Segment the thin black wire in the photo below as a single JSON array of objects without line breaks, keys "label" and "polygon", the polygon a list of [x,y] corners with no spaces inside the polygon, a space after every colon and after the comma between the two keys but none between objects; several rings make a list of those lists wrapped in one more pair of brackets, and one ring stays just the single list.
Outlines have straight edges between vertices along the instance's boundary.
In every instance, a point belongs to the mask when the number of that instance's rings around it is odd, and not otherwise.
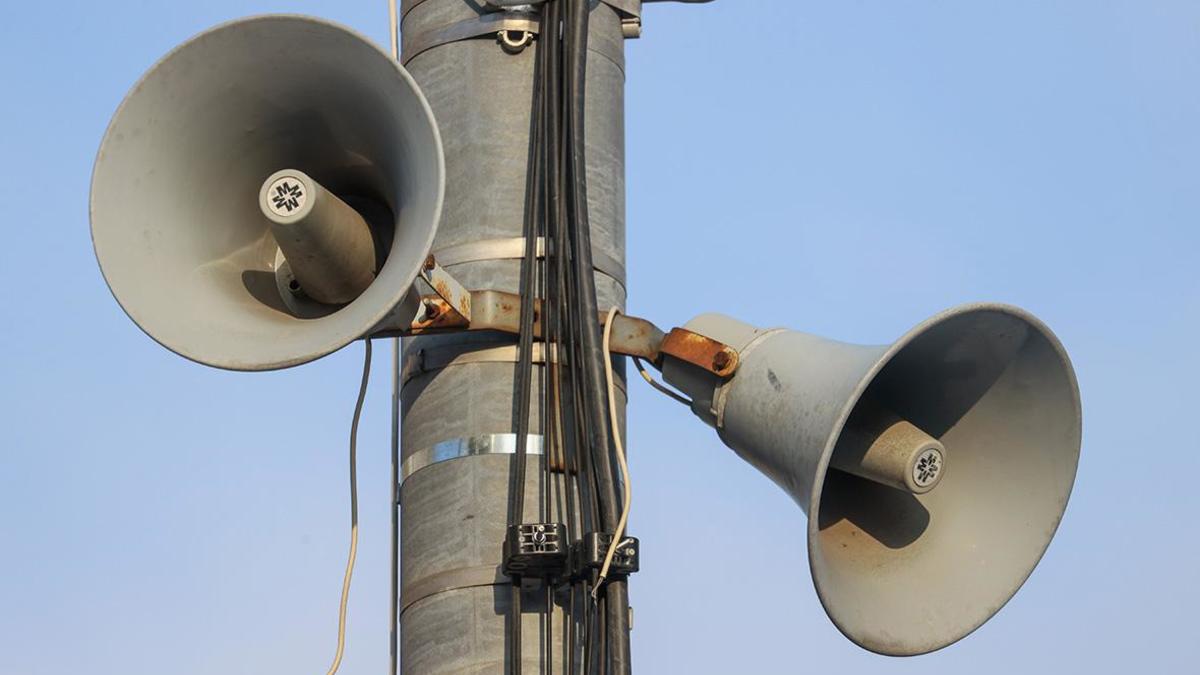
[{"label": "thin black wire", "polygon": [[[539,198],[539,172],[542,166],[540,158],[541,136],[539,130],[540,106],[539,77],[535,75],[532,149],[530,159],[524,227],[525,248],[521,266],[520,292],[521,296],[517,396],[516,486],[522,488],[525,484],[527,460],[527,441],[530,419],[530,406],[532,383],[532,360],[535,298],[537,291],[537,205]],[[524,516],[524,489],[516,489],[510,493],[509,525],[521,524]]]},{"label": "thin black wire", "polygon": [[[562,64],[564,57],[560,30],[563,4],[553,0],[544,6],[542,44],[546,60],[545,150],[546,160],[546,222],[545,227],[547,267],[546,345],[554,345],[556,410],[556,440],[561,437],[566,505],[565,523],[568,529],[568,541],[576,541],[578,530],[583,530],[596,521],[594,490],[583,487],[591,473],[581,464],[577,450],[586,446],[583,442],[585,424],[579,418],[582,398],[576,368],[578,363],[576,323],[573,316],[575,289],[569,264],[566,201],[567,183],[565,154],[566,146]],[[571,582],[567,600],[567,672],[575,675],[581,654],[581,636],[586,643],[590,627],[580,620],[578,597],[588,594],[585,584]]]},{"label": "thin black wire", "polygon": [[[540,68],[535,67],[533,91],[534,95],[531,125],[531,146],[527,180],[527,190],[523,231],[525,242],[525,249],[521,267],[520,293],[521,297],[519,344],[516,402],[516,448],[515,473],[510,491],[508,523],[510,527],[522,524],[524,517],[524,508],[533,367],[534,310],[537,291],[537,264],[538,206],[543,165],[540,157],[542,144],[541,123],[541,90],[542,86]],[[522,671],[521,622],[521,577],[515,573],[512,577],[510,651],[510,672],[517,675]]]},{"label": "thin black wire", "polygon": [[[604,358],[608,358],[599,344],[599,320],[593,267],[587,197],[585,142],[585,114],[588,34],[590,9],[588,0],[568,0],[567,18],[564,27],[564,50],[567,56],[566,91],[569,113],[566,117],[571,203],[571,249],[576,288],[574,314],[580,321],[580,369],[583,373],[586,407],[583,414],[586,424],[600,516],[603,531],[614,532],[617,518],[617,487],[614,478],[614,459],[609,428],[606,389],[603,379]],[[630,670],[627,596],[623,581],[614,580],[596,608],[604,618],[601,640],[606,669],[617,675],[625,675]]]},{"label": "thin black wire", "polygon": [[391,562],[390,579],[391,583],[389,644],[390,648],[389,663],[389,674],[396,675],[398,666],[399,581],[398,577],[399,563],[399,458],[400,344],[400,338],[393,338],[391,434]]},{"label": "thin black wire", "polygon": [[[544,367],[540,369],[539,426],[543,440],[542,475],[542,497],[539,512],[539,522],[551,522],[553,485],[551,467],[554,449],[552,430],[551,409],[549,328],[546,316],[547,306],[547,267],[544,256],[537,256],[537,242],[546,240],[549,222],[549,203],[547,187],[547,144],[548,90],[552,87],[547,72],[549,57],[555,40],[551,39],[538,43],[536,54],[534,92],[536,109],[533,130],[536,153],[537,170],[530,172],[531,186],[535,193],[535,220],[534,233],[526,235],[526,258],[533,257],[536,262],[533,292],[541,299],[541,311],[534,309],[535,320],[540,321]],[[552,672],[553,660],[554,579],[546,578],[543,585],[544,599],[543,630],[544,644],[543,664],[546,672]],[[548,25],[547,16],[542,16],[543,25]]]}]

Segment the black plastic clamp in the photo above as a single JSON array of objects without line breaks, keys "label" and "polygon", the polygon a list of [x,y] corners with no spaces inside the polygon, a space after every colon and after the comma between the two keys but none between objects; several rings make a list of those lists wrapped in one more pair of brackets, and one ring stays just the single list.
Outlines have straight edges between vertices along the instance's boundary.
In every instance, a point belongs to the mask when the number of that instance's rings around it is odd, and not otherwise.
[{"label": "black plastic clamp", "polygon": [[[594,572],[598,572],[602,567],[613,538],[612,533],[590,532],[572,545],[571,568],[572,577],[578,579],[589,577]],[[624,536],[615,551],[607,575],[609,579],[626,577],[640,570],[640,541],[634,537]]]},{"label": "black plastic clamp", "polygon": [[566,538],[565,526],[561,523],[533,523],[509,526],[503,546],[503,560],[502,567],[505,574],[511,577],[522,577],[548,579],[562,577],[567,569],[570,548]]}]

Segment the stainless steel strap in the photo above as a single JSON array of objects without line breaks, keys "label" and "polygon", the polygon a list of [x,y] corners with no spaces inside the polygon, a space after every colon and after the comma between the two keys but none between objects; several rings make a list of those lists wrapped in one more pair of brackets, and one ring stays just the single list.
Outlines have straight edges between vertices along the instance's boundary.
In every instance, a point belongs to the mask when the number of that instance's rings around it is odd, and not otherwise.
[{"label": "stainless steel strap", "polygon": [[[435,250],[433,254],[440,265],[447,267],[459,264],[491,260],[520,259],[524,257],[525,237],[512,237],[483,240],[454,245]],[[623,264],[614,258],[600,251],[593,249],[593,266],[595,270],[615,280],[625,288],[626,270]],[[537,243],[537,256],[541,258],[545,257],[545,238],[539,237]]]},{"label": "stainless steel strap", "polygon": [[[504,11],[486,13],[436,28],[429,29],[415,35],[406,37],[402,42],[401,63],[405,65],[422,53],[439,46],[459,41],[511,32],[537,35],[540,30],[540,16],[524,12]],[[624,53],[620,46],[607,41],[597,41],[589,45],[589,49],[611,60],[624,73]],[[409,11],[417,6],[422,0],[418,0],[409,7]],[[518,51],[525,46],[523,41]]]},{"label": "stainless steel strap", "polygon": [[[400,480],[401,485],[411,476],[423,469],[432,465],[467,457],[490,455],[516,455],[517,435],[513,433],[493,433],[461,438],[449,439],[412,453],[401,463]],[[543,455],[543,437],[539,434],[528,434],[526,444],[527,455]]]},{"label": "stainless steel strap", "polygon": [[537,34],[540,28],[540,21],[536,16],[512,13],[489,13],[423,32],[403,41],[401,62],[406,65],[415,57],[428,50],[444,44],[495,34],[505,31],[525,32]]}]

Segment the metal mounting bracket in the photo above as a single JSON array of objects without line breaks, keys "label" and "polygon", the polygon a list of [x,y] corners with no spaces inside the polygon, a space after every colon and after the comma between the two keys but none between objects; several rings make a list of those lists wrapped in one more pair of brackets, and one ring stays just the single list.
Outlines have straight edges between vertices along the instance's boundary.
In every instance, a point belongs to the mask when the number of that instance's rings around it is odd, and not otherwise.
[{"label": "metal mounting bracket", "polygon": [[[468,291],[438,264],[435,257],[430,255],[420,275],[436,290],[436,295],[421,296],[421,307],[409,325],[380,330],[375,337],[423,335],[486,330],[519,335],[521,298],[518,294],[492,290]],[[670,356],[698,367],[722,378],[732,377],[739,363],[737,350],[723,343],[682,328],[675,328],[667,335],[650,321],[617,313],[613,321],[610,347],[614,353],[641,358],[661,367],[663,356]],[[543,339],[540,300],[534,300],[534,339]]]},{"label": "metal mounting bracket", "polygon": [[537,15],[520,12],[495,12],[485,14],[420,33],[404,41],[402,46],[401,63],[406,66],[413,58],[426,51],[445,44],[486,36],[495,36],[507,52],[516,53],[529,44],[540,29],[540,19]]},{"label": "metal mounting bracket", "polygon": [[441,266],[434,255],[429,254],[421,270],[421,276],[433,289],[443,303],[434,305],[423,303],[426,315],[432,309],[436,309],[433,316],[449,312],[456,314],[463,321],[469,325],[472,319],[472,300],[471,293]]},{"label": "metal mounting bracket", "polygon": [[660,348],[662,353],[697,366],[723,378],[728,378],[736,371],[739,361],[739,355],[737,350],[725,344],[703,335],[681,328],[674,328],[664,339]]}]

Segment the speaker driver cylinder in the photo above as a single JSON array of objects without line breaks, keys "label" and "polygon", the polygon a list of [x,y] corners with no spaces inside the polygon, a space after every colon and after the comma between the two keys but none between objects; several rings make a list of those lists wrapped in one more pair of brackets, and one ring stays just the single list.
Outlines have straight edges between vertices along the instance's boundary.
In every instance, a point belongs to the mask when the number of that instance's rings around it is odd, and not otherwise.
[{"label": "speaker driver cylinder", "polygon": [[882,408],[868,407],[865,414],[856,414],[845,430],[830,460],[831,467],[913,494],[923,494],[933,489],[941,479],[945,469],[945,448],[939,441],[894,413]]},{"label": "speaker driver cylinder", "polygon": [[362,215],[303,172],[292,169],[284,169],[271,175],[261,187],[259,205],[264,215],[270,222],[273,235],[289,265],[299,288],[312,299],[325,304],[338,305],[349,303],[359,296],[375,279],[375,248],[370,229]]}]

